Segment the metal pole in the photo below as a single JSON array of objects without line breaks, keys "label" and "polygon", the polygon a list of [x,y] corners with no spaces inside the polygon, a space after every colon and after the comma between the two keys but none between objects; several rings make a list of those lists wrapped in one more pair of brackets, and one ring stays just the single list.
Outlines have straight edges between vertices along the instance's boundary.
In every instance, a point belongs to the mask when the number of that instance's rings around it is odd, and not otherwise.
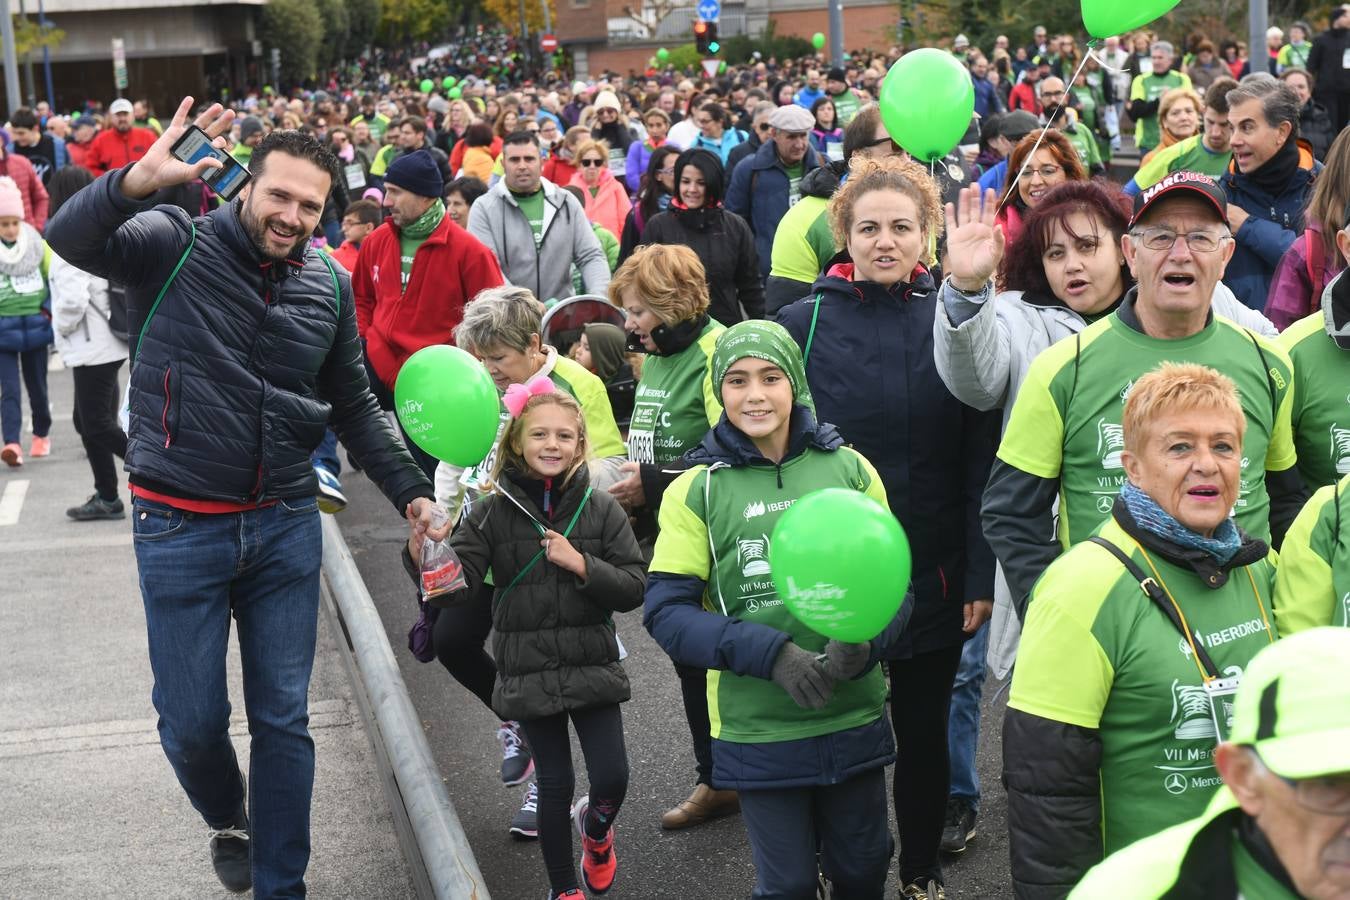
[{"label": "metal pole", "polygon": [[19,76],[13,27],[9,0],[0,0],[0,40],[3,44],[3,60],[6,91],[7,117],[21,105]]},{"label": "metal pole", "polygon": [[828,14],[829,30],[829,53],[832,66],[843,67],[843,31],[842,4],[841,0],[829,0]]},{"label": "metal pole", "polygon": [[530,45],[530,35],[526,17],[526,7],[525,0],[519,0],[519,9],[521,32],[521,47],[526,69],[528,71],[533,54]]},{"label": "metal pole", "polygon": [[[553,34],[553,27],[549,5],[549,0],[540,0],[543,12],[544,20],[544,34]],[[551,52],[543,55],[543,67],[550,70],[553,67],[555,55]]]},{"label": "metal pole", "polygon": [[1252,73],[1268,72],[1269,55],[1266,45],[1266,32],[1268,28],[1268,0],[1249,0],[1249,65]]},{"label": "metal pole", "polygon": [[[30,108],[36,105],[36,87],[31,56],[31,52],[26,50],[24,56],[25,77],[27,90],[27,104]],[[28,23],[26,17],[25,0],[20,0],[20,8],[19,15],[26,27]]]},{"label": "metal pole", "polygon": [[[43,67],[47,101],[55,111],[57,103],[54,91],[49,48],[44,41],[43,50]],[[51,23],[45,19],[45,9],[44,0],[39,0],[39,15],[38,22],[41,29],[45,30]]]}]

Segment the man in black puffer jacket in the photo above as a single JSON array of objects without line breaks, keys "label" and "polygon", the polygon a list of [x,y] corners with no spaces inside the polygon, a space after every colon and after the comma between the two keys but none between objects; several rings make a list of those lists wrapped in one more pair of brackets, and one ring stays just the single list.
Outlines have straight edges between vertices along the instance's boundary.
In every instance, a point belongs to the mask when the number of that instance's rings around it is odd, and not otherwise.
[{"label": "man in black puffer jacket", "polygon": [[[147,199],[157,190],[193,181],[219,164],[207,159],[190,166],[174,158],[169,149],[184,132],[192,99],[183,100],[170,126],[140,161],[105,175],[70,200],[48,227],[48,243],[69,264],[127,286],[132,340],[129,438],[126,459],[133,497],[133,528],[162,746],[184,790],[211,830],[212,864],[225,887],[262,898],[303,896],[315,751],[307,729],[307,690],[314,657],[322,544],[310,456],[329,424],[401,513],[430,526],[433,488],[396,437],[368,389],[347,274],[307,247],[338,167],[335,159],[316,139],[296,132],[273,132],[251,156],[252,181],[233,202],[193,220],[178,207],[151,207]],[[225,658],[232,614],[237,623],[251,736],[252,809],[230,740]],[[220,148],[234,115],[215,104],[198,117],[195,124]]]}]

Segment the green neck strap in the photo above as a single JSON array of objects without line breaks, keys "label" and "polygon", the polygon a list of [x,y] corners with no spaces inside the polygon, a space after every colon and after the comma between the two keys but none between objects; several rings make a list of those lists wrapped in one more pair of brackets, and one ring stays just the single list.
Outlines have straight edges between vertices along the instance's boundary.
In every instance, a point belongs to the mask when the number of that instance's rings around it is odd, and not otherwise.
[{"label": "green neck strap", "polygon": [[[515,586],[539,561],[545,555],[545,551],[542,547],[521,569],[502,591],[496,596],[496,603],[500,603]],[[569,537],[572,531],[594,490],[593,486],[588,486],[577,509],[561,534],[564,538]],[[544,528],[532,519],[532,523],[541,536],[546,533]]]},{"label": "green neck strap", "polygon": [[808,334],[803,353],[803,368],[808,364],[811,350],[817,326],[823,294],[819,292],[816,296]]}]

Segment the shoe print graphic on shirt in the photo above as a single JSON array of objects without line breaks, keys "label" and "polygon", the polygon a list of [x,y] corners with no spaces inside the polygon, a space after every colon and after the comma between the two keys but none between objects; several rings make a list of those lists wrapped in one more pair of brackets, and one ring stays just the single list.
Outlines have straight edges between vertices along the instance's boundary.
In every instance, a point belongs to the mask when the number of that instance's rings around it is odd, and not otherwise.
[{"label": "shoe print graphic on shirt", "polygon": [[1171,720],[1175,725],[1174,736],[1180,740],[1216,739],[1217,735],[1212,717],[1208,698],[1202,686],[1183,684],[1178,680],[1174,680],[1172,686],[1172,696],[1173,702]]},{"label": "shoe print graphic on shirt", "polygon": [[1123,468],[1121,454],[1124,448],[1123,431],[1123,425],[1109,423],[1104,417],[1098,420],[1098,451],[1101,455],[1103,469],[1118,469]]},{"label": "shoe print graphic on shirt", "polygon": [[759,538],[737,539],[738,561],[741,567],[742,575],[747,578],[767,575],[771,572],[768,559],[769,549],[769,537],[762,534]]},{"label": "shoe print graphic on shirt", "polygon": [[1342,475],[1350,473],[1350,428],[1343,428],[1334,423],[1330,426],[1331,444],[1330,452],[1338,474]]}]

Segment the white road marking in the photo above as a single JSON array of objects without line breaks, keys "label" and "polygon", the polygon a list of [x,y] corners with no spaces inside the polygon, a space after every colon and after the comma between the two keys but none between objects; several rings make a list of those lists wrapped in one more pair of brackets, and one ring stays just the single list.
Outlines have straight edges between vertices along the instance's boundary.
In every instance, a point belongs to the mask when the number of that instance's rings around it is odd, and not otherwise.
[{"label": "white road marking", "polygon": [[17,479],[8,482],[0,499],[0,527],[17,524],[29,484],[29,479]]}]

